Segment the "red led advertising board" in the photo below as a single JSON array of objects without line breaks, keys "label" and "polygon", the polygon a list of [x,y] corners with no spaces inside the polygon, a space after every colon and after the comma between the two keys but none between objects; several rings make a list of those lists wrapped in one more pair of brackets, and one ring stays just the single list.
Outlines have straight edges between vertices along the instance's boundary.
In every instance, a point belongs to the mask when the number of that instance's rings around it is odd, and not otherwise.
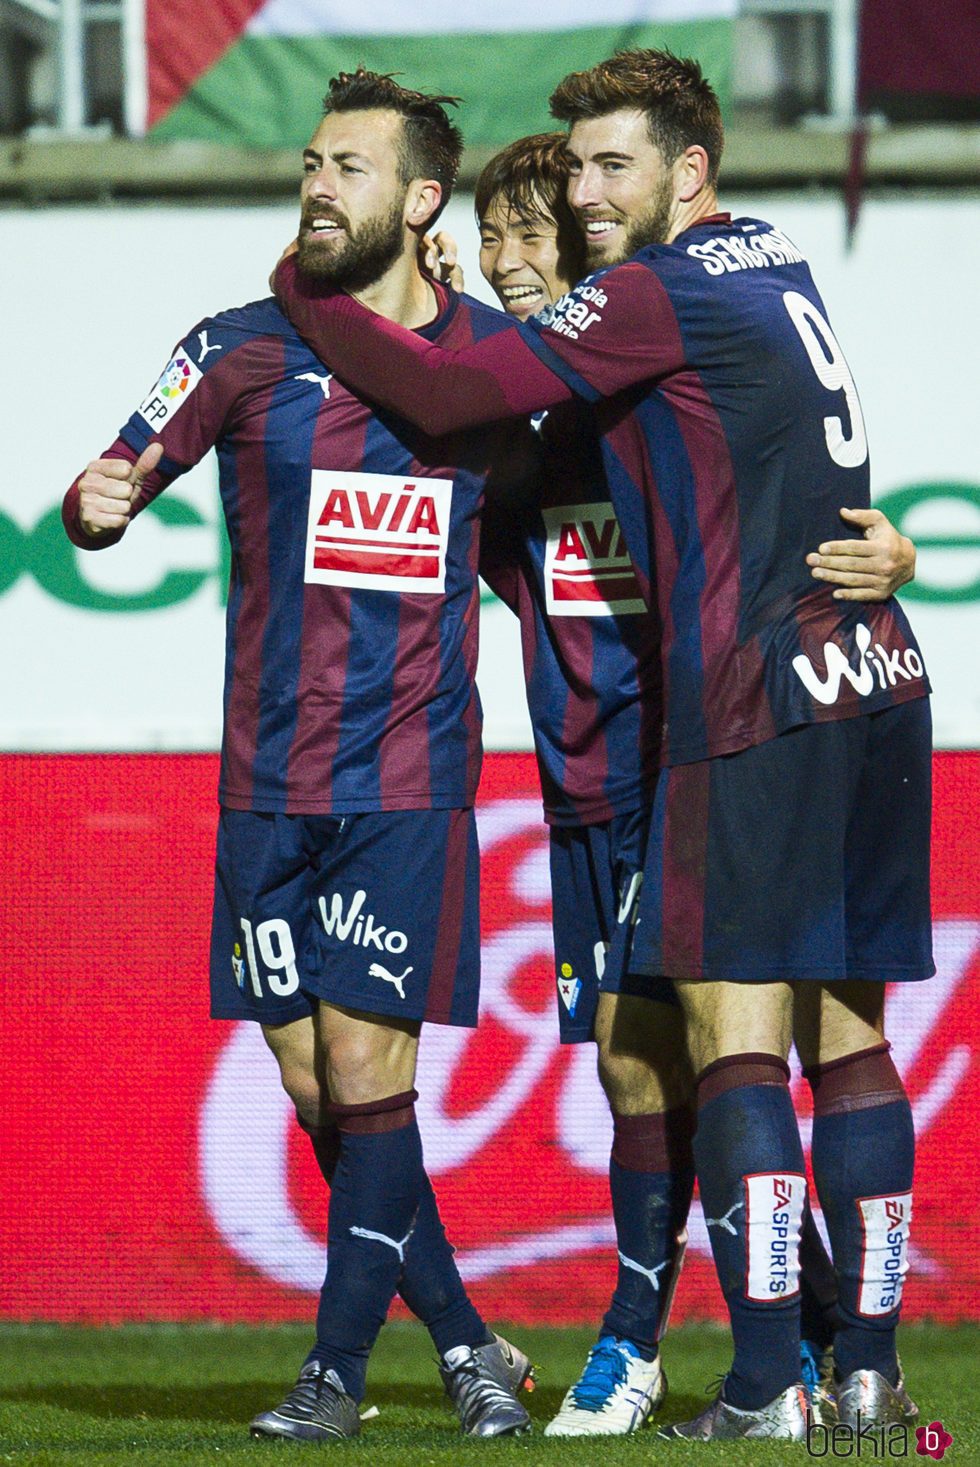
[{"label": "red led advertising board", "polygon": [[[256,1322],[311,1319],[324,1264],[326,1191],[257,1027],[208,1020],[206,976],[217,762],[212,755],[9,755],[0,757],[2,844],[3,1205],[0,1209],[0,1319],[102,1322],[199,1319]],[[616,1264],[606,1176],[610,1129],[591,1046],[558,1046],[551,948],[547,850],[531,756],[495,753],[486,762],[478,812],[483,856],[482,1024],[475,1032],[432,1027],[422,1038],[418,1110],[430,1173],[470,1292],[486,1316],[523,1323],[596,1323],[609,1297]],[[980,1163],[975,1142],[980,1082],[980,754],[944,753],[935,756],[934,913],[937,978],[890,990],[888,1021],[895,1059],[910,1091],[919,1138],[907,1318],[974,1318],[980,1306]],[[697,1203],[674,1319],[723,1315]],[[809,1133],[807,1087],[793,1074],[805,1142]]]}]

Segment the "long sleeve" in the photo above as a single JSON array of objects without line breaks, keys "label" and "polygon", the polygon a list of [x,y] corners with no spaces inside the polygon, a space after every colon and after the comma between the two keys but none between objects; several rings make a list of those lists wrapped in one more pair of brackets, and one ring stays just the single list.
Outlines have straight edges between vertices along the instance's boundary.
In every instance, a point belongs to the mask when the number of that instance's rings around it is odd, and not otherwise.
[{"label": "long sleeve", "polygon": [[374,313],[346,294],[329,291],[298,272],[294,257],[287,258],[276,270],[275,291],[281,308],[316,355],[350,386],[435,436],[531,413],[570,399],[572,392],[535,354],[514,326],[457,351],[448,351]]}]

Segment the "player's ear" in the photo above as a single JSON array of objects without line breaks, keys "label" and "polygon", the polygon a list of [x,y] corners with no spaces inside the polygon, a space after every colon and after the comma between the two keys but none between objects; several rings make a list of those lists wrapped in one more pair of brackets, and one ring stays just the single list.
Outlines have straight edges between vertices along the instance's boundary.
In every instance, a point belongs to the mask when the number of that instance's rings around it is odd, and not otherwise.
[{"label": "player's ear", "polygon": [[417,229],[425,225],[439,207],[442,199],[442,187],[438,181],[429,179],[414,179],[410,184],[407,191],[405,205],[405,222],[411,227]]},{"label": "player's ear", "polygon": [[699,145],[690,145],[675,162],[673,169],[676,195],[679,202],[690,202],[706,187],[709,168],[707,154],[704,148]]}]

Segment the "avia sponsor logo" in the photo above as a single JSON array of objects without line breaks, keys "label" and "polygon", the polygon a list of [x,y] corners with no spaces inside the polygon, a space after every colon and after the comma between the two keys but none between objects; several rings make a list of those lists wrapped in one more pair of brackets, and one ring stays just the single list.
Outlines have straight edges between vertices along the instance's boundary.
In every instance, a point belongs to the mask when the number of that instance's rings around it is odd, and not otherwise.
[{"label": "avia sponsor logo", "polygon": [[611,502],[594,504],[553,507],[542,511],[546,532],[545,565],[546,608],[549,616],[606,616],[643,613],[646,609],[639,583]]},{"label": "avia sponsor logo", "polygon": [[602,319],[601,312],[608,302],[608,298],[602,288],[590,284],[586,281],[540,313],[538,319],[551,330],[570,339],[576,339],[592,325]]},{"label": "avia sponsor logo", "polygon": [[842,681],[846,681],[859,696],[866,697],[876,691],[923,678],[925,673],[924,665],[918,652],[913,647],[892,651],[879,642],[871,649],[872,633],[865,623],[858,623],[854,633],[858,656],[857,667],[853,667],[842,649],[835,642],[824,642],[823,657],[826,671],[823,677],[806,654],[797,655],[792,662],[792,667],[810,694],[822,705],[832,705],[840,696]]},{"label": "avia sponsor logo", "polygon": [[805,257],[780,230],[772,229],[766,232],[713,238],[707,242],[688,246],[687,254],[700,262],[708,275],[719,276],[732,272],[803,262]]},{"label": "avia sponsor logo", "polygon": [[[325,897],[321,896],[318,901],[321,920],[325,933],[341,942],[350,942],[354,945],[392,954],[403,954],[408,946],[408,937],[404,932],[388,929],[385,925],[378,923],[373,914],[363,910],[367,894],[362,888],[355,892],[345,912],[343,896],[336,892],[331,895],[329,909]],[[397,985],[406,975],[404,974],[397,980],[385,970],[382,974],[372,972],[372,976],[380,976]]]},{"label": "avia sponsor logo", "polygon": [[153,430],[157,431],[169,421],[201,380],[203,375],[200,369],[189,355],[178,353],[170,362],[139,407],[138,412]]},{"label": "avia sponsor logo", "polygon": [[358,588],[433,594],[443,593],[453,481],[441,479],[406,480],[398,476],[316,470],[312,471],[305,574],[306,582]]},{"label": "avia sponsor logo", "polygon": [[912,1193],[891,1196],[858,1199],[864,1237],[858,1311],[864,1318],[890,1314],[900,1306],[904,1279],[908,1269],[908,1247],[912,1208]]},{"label": "avia sponsor logo", "polygon": [[762,1301],[792,1297],[798,1292],[799,1270],[799,1239],[806,1189],[805,1177],[799,1174],[779,1173],[746,1177],[746,1218],[748,1265],[747,1298]]}]

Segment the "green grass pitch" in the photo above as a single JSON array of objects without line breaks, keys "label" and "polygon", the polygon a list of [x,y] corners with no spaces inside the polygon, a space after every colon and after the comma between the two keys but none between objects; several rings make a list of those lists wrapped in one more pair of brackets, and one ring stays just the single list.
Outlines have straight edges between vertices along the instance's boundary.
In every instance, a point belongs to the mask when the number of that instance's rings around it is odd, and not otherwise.
[{"label": "green grass pitch", "polygon": [[[49,1326],[0,1326],[0,1463],[104,1465],[131,1461],[141,1464],[262,1464],[321,1460],[324,1456],[381,1467],[431,1467],[480,1461],[561,1467],[704,1460],[738,1464],[802,1463],[811,1459],[804,1444],[726,1443],[711,1445],[659,1442],[649,1426],[633,1438],[568,1441],[543,1438],[542,1431],[569,1382],[577,1376],[593,1336],[590,1331],[500,1328],[531,1355],[537,1366],[537,1389],[525,1398],[534,1420],[534,1434],[514,1441],[465,1441],[443,1397],[428,1337],[419,1325],[393,1323],[386,1327],[372,1357],[365,1406],[377,1406],[379,1417],[365,1423],[359,1439],[325,1446],[251,1442],[245,1427],[252,1413],[279,1400],[292,1383],[309,1342],[309,1330],[292,1326],[259,1329],[188,1326],[139,1326],[102,1330]],[[954,1439],[943,1460],[950,1467],[980,1466],[980,1326],[944,1327],[905,1327],[900,1344],[910,1392],[920,1405],[922,1424],[939,1420]],[[709,1387],[730,1358],[727,1333],[713,1326],[688,1326],[671,1332],[663,1350],[671,1389],[661,1420],[685,1419],[703,1409]],[[907,1460],[929,1464],[911,1437]],[[813,1460],[845,1460],[839,1449]],[[860,1460],[882,1460],[864,1448]]]}]

